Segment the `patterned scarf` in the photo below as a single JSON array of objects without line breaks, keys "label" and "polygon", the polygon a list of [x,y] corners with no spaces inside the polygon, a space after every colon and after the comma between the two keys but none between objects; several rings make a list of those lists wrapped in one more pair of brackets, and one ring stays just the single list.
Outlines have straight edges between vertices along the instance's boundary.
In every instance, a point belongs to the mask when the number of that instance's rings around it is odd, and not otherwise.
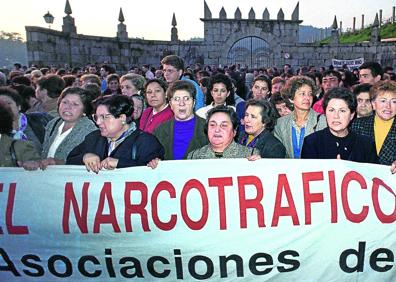
[{"label": "patterned scarf", "polygon": [[24,132],[24,131],[27,127],[27,116],[20,112],[18,122],[18,126],[19,126],[17,130],[14,129],[12,132],[13,139],[16,140],[29,140]]},{"label": "patterned scarf", "polygon": [[132,122],[127,130],[121,134],[121,136],[114,141],[111,140],[111,138],[107,138],[108,142],[108,156],[110,156],[113,151],[129,136],[136,130],[136,124],[133,122]]}]

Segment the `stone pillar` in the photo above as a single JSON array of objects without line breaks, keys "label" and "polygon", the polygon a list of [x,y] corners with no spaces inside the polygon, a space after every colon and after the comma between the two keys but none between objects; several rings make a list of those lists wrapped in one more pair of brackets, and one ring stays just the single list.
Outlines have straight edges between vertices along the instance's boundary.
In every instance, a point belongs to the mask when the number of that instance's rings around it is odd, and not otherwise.
[{"label": "stone pillar", "polygon": [[175,13],[173,13],[172,24],[173,28],[172,26],[171,33],[171,41],[173,42],[177,42],[178,40],[178,31],[176,27],[177,24],[175,16]]},{"label": "stone pillar", "polygon": [[362,14],[362,19],[361,28],[363,31],[364,27],[364,14]]},{"label": "stone pillar", "polygon": [[380,31],[379,24],[378,13],[377,13],[373,24],[372,26],[371,33],[370,42],[375,43],[377,43],[381,41],[380,36]]},{"label": "stone pillar", "polygon": [[339,43],[339,34],[337,22],[336,16],[335,15],[333,23],[331,27],[331,34],[330,45],[338,45]]},{"label": "stone pillar", "polygon": [[379,11],[379,27],[383,26],[382,25],[382,17],[383,11],[381,8]]},{"label": "stone pillar", "polygon": [[353,17],[353,21],[352,32],[354,33],[356,29],[355,30],[356,26],[356,17]]},{"label": "stone pillar", "polygon": [[70,16],[72,14],[72,10],[69,1],[67,0],[66,3],[64,13],[65,11],[66,15],[63,19],[62,32],[74,34],[76,34],[76,28],[74,20],[74,18]]},{"label": "stone pillar", "polygon": [[120,23],[118,24],[117,29],[117,38],[123,39],[127,39],[128,38],[128,34],[126,29],[126,25],[123,22],[125,21],[123,13],[122,8],[120,8],[119,17],[118,19]]}]

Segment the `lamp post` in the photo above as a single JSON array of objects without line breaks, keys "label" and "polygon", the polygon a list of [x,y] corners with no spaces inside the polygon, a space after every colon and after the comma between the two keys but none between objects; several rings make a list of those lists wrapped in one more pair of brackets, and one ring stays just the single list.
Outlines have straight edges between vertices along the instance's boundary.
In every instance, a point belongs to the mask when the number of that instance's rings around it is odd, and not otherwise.
[{"label": "lamp post", "polygon": [[51,28],[51,24],[52,24],[54,20],[54,17],[49,11],[43,16],[45,21],[49,26],[49,30]]}]

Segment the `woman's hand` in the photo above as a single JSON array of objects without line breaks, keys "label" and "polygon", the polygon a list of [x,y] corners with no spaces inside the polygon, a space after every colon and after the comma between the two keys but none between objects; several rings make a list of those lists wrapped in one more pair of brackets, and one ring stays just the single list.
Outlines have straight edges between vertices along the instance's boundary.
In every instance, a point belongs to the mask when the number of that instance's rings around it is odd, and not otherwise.
[{"label": "woman's hand", "polygon": [[44,170],[50,165],[58,165],[63,164],[65,163],[61,160],[56,159],[51,157],[52,158],[48,158],[41,160],[40,168],[43,170]]},{"label": "woman's hand", "polygon": [[261,159],[261,156],[259,155],[252,155],[246,158],[250,161],[255,161]]},{"label": "woman's hand", "polygon": [[160,159],[158,158],[154,158],[156,159],[152,159],[147,165],[149,167],[153,169],[154,169],[158,166]]},{"label": "woman's hand", "polygon": [[112,170],[116,168],[118,163],[118,159],[112,158],[113,157],[108,157],[105,159],[100,163],[102,169],[103,168],[108,169],[108,170]]},{"label": "woman's hand", "polygon": [[22,161],[24,162],[18,161],[18,165],[21,167],[22,167],[26,170],[31,171],[36,170],[40,168],[40,161]]},{"label": "woman's hand", "polygon": [[96,155],[91,153],[88,153],[83,156],[83,162],[88,172],[91,171],[98,173],[101,168],[101,164],[99,156]]},{"label": "woman's hand", "polygon": [[396,173],[396,159],[391,165],[391,173],[394,174]]}]

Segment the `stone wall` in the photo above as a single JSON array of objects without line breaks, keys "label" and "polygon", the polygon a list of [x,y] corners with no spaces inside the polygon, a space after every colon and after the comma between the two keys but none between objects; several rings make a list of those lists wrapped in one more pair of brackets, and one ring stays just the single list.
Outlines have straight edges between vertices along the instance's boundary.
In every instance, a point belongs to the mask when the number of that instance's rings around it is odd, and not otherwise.
[{"label": "stone wall", "polygon": [[156,66],[160,64],[160,60],[165,56],[171,54],[175,54],[184,58],[187,64],[192,64],[196,62],[204,63],[204,57],[202,52],[203,46],[203,42],[186,41],[176,41],[178,42],[134,39],[124,39],[66,33],[39,27],[26,26],[28,58],[29,64],[62,66],[65,64],[72,66],[83,66],[89,63],[101,63],[106,62],[114,66],[118,71],[122,72],[127,70],[134,65],[150,64]]},{"label": "stone wall", "polygon": [[[124,72],[134,65],[150,64],[157,67],[163,57],[170,54],[175,54],[184,58],[187,66],[197,62],[204,64],[227,64],[227,54],[233,43],[242,38],[249,36],[257,36],[269,43],[269,59],[270,65],[261,67],[275,66],[280,67],[287,63],[294,67],[313,65],[317,67],[331,65],[331,59],[353,59],[363,57],[365,61],[376,61],[384,65],[396,66],[396,44],[392,42],[367,42],[355,44],[336,44],[298,43],[298,22],[294,21],[232,20],[224,20],[214,19],[205,21],[205,41],[166,41],[131,39],[124,39],[66,33],[45,28],[26,26],[28,58],[29,64],[62,66],[66,64],[73,66],[82,66],[88,63],[108,63],[114,66],[120,72]],[[284,56],[288,53],[289,57]]]}]

